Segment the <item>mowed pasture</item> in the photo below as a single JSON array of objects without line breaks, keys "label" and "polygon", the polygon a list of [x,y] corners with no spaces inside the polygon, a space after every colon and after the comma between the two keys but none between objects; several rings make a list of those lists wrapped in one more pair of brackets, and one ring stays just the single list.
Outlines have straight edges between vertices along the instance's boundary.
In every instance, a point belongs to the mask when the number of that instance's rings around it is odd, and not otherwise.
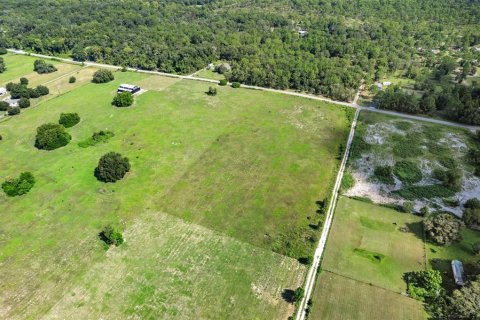
[{"label": "mowed pasture", "polygon": [[[325,253],[322,268],[329,271],[399,293],[406,291],[406,285],[402,278],[403,274],[410,271],[419,270],[425,267],[425,261],[421,219],[410,214],[400,213],[394,210],[341,196],[336,209],[335,216]],[[408,227],[407,233],[400,230],[404,227]]]},{"label": "mowed pasture", "polygon": [[[286,317],[291,306],[282,300],[281,291],[299,286],[305,270],[295,260],[272,253],[270,249],[289,254],[294,258],[311,252],[317,232],[308,226],[316,217],[316,200],[327,197],[338,166],[338,151],[348,132],[350,110],[311,100],[257,91],[221,87],[216,97],[204,94],[211,84],[193,81],[179,81],[133,72],[115,72],[115,81],[107,84],[92,84],[84,73],[93,70],[79,69],[81,81],[68,90],[0,124],[0,180],[18,176],[23,170],[35,174],[36,184],[28,194],[13,199],[0,194],[0,318],[19,319],[75,315],[75,307],[87,318],[98,318],[110,314],[157,318],[165,314],[173,318],[221,318],[228,311],[246,318],[270,319]],[[43,123],[57,122],[61,112],[78,112],[81,122],[67,131],[73,136],[70,144],[53,152],[34,149],[35,129]],[[130,158],[132,170],[124,179],[114,184],[104,184],[95,179],[93,172],[99,158],[108,151],[117,151]],[[150,90],[137,97],[134,106],[122,109],[111,107],[111,101],[119,83],[147,84]],[[97,236],[102,227],[114,223],[124,230],[127,241],[124,246],[105,252]],[[116,135],[106,143],[83,149],[77,145],[99,130],[111,130]],[[229,309],[222,303],[216,303],[218,299],[230,300]],[[124,299],[111,298],[124,289]],[[78,289],[85,299],[74,300]],[[142,310],[138,305],[152,306],[152,311]],[[142,278],[152,279],[143,288]],[[98,300],[98,309],[89,309]],[[64,84],[62,78],[51,82]],[[185,223],[169,215],[184,218]],[[29,70],[35,60],[30,57]],[[191,224],[200,224],[214,231]]]},{"label": "mowed pasture", "polygon": [[388,208],[340,196],[337,206],[325,253],[313,298],[312,319],[392,319],[425,319],[421,303],[402,295],[406,290],[406,285],[402,278],[404,273],[425,268],[425,252],[422,238],[423,234],[421,219],[410,214],[401,213]]},{"label": "mowed pasture", "polygon": [[319,275],[318,284],[316,288],[312,299],[314,302],[311,308],[311,313],[309,319],[345,320],[351,319],[360,320],[381,320],[385,319],[394,320],[415,320],[426,319],[426,315],[421,304],[417,301],[397,293],[361,282],[324,271]]}]

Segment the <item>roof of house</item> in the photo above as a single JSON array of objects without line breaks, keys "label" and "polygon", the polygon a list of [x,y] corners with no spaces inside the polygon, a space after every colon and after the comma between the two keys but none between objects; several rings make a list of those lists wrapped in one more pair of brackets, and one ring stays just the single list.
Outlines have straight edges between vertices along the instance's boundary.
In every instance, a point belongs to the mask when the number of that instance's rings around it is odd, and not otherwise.
[{"label": "roof of house", "polygon": [[119,87],[127,89],[135,89],[137,86],[129,84],[120,84],[120,86]]},{"label": "roof of house", "polygon": [[463,275],[464,273],[463,265],[461,261],[457,260],[452,260],[451,265],[452,265],[452,269],[456,285],[463,285],[465,284]]}]

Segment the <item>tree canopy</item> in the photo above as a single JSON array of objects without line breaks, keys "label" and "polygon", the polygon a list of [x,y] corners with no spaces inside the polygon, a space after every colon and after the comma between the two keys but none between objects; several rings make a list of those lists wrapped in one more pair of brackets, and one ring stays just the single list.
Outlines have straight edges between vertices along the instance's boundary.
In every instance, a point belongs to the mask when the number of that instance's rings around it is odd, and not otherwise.
[{"label": "tree canopy", "polygon": [[109,152],[100,158],[98,165],[95,170],[95,175],[98,180],[105,182],[115,182],[123,178],[126,173],[130,171],[130,165],[128,157],[124,157],[118,153],[113,152]]},{"label": "tree canopy", "polygon": [[460,231],[463,224],[462,221],[456,218],[450,214],[445,213],[443,214],[439,214],[428,217],[424,220],[424,227],[427,235],[429,239],[436,243],[440,245],[449,245],[453,242],[459,240],[461,237]]},{"label": "tree canopy", "polygon": [[97,83],[106,83],[111,81],[115,79],[114,78],[113,74],[110,70],[104,69],[100,69],[95,72],[93,76],[92,82]]},{"label": "tree canopy", "polygon": [[61,113],[60,116],[59,120],[59,124],[64,126],[65,128],[69,128],[74,126],[80,122],[80,116],[76,113]]},{"label": "tree canopy", "polygon": [[28,193],[33,186],[34,186],[35,182],[34,175],[29,172],[22,172],[19,177],[20,178],[6,180],[2,185],[2,188],[5,193],[6,194],[11,197],[18,196]]},{"label": "tree canopy", "polygon": [[62,147],[66,145],[70,142],[71,138],[70,134],[68,133],[62,125],[53,123],[44,124],[37,128],[37,133],[35,142],[35,146],[39,149],[49,150],[53,150]]},{"label": "tree canopy", "polygon": [[117,93],[112,102],[112,105],[119,107],[128,107],[132,105],[134,101],[134,99],[132,93],[128,92],[120,92],[122,93]]}]

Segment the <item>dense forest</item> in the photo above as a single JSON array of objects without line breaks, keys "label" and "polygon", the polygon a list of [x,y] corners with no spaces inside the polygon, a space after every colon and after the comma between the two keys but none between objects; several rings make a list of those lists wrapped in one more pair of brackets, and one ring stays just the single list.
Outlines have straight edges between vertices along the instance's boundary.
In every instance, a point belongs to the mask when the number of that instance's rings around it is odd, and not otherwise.
[{"label": "dense forest", "polygon": [[415,62],[425,64],[436,56],[418,57],[419,47],[423,50],[460,48],[467,53],[480,43],[480,2],[476,0],[222,0],[145,0],[141,1],[21,0],[2,0],[0,6],[0,46],[10,47],[57,55],[68,54],[78,60],[87,60],[161,71],[189,74],[214,61],[228,61],[233,68],[226,76],[232,81],[284,89],[290,88],[324,95],[341,100],[348,100],[353,97],[362,79],[373,81],[390,72],[407,69]]}]

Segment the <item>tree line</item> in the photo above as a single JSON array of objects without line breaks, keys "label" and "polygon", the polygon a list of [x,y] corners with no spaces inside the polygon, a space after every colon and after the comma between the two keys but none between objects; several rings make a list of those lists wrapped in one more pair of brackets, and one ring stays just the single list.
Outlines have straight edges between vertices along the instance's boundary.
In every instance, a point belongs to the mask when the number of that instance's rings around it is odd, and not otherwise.
[{"label": "tree line", "polygon": [[307,0],[281,1],[212,0],[136,1],[120,2],[111,0],[95,2],[57,0],[27,1],[6,0],[1,3],[5,14],[0,22],[3,32],[0,36],[0,46],[19,48],[47,54],[69,54],[78,61],[88,60],[151,70],[188,74],[205,67],[208,63],[218,60],[230,61],[232,68],[226,76],[231,81],[283,89],[294,89],[326,95],[335,99],[348,100],[352,98],[362,78],[367,80],[381,77],[385,73],[406,69],[418,58],[418,47],[429,49],[445,47],[470,48],[480,43],[480,5],[478,1],[430,0],[389,1],[385,0],[331,0],[313,1]]}]

